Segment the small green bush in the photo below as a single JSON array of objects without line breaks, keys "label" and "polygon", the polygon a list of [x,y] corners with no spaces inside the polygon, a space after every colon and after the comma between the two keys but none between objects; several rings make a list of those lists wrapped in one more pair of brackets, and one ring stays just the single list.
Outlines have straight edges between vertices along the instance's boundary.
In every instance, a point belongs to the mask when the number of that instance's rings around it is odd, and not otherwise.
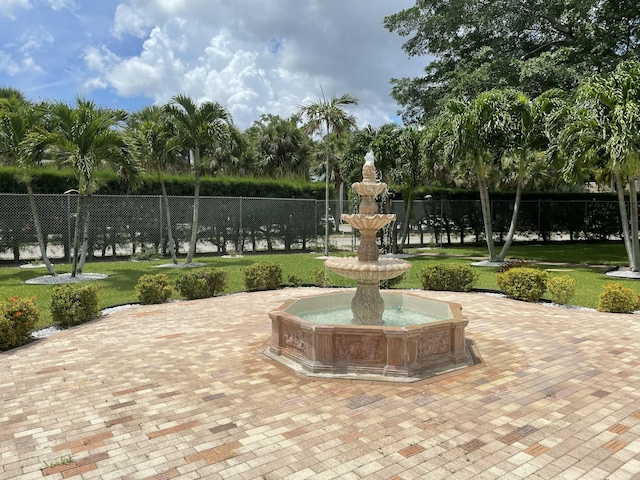
[{"label": "small green bush", "polygon": [[259,262],[251,265],[243,270],[243,278],[245,287],[248,291],[269,290],[280,288],[282,281],[282,269],[280,265],[273,263]]},{"label": "small green bush", "polygon": [[534,268],[526,267],[516,267],[497,274],[497,283],[506,295],[515,299],[531,302],[538,301],[545,293],[547,286],[548,272]]},{"label": "small green bush", "polygon": [[547,289],[552,301],[558,304],[563,305],[567,304],[575,294],[576,281],[568,275],[563,275],[561,276],[550,276],[547,281]]},{"label": "small green bush", "polygon": [[156,274],[154,275],[142,275],[135,286],[136,296],[139,301],[144,304],[158,304],[166,302],[170,298],[174,288],[169,283],[169,277],[165,274]]},{"label": "small green bush", "polygon": [[633,290],[618,283],[607,283],[604,286],[602,291],[599,296],[597,307],[597,310],[602,312],[617,313],[630,313],[639,308],[639,299],[637,295]]},{"label": "small green bush", "polygon": [[294,287],[298,287],[302,285],[304,280],[300,277],[296,275],[289,275],[288,278],[288,283]]},{"label": "small green bush", "polygon": [[455,291],[457,292],[470,291],[477,280],[477,275],[468,264],[439,264],[426,266],[419,272],[419,280],[424,290],[445,291]]},{"label": "small green bush", "polygon": [[328,287],[330,284],[330,279],[328,274],[324,268],[313,269],[311,276],[311,283],[320,287]]},{"label": "small green bush", "polygon": [[100,312],[98,306],[98,290],[96,286],[92,285],[75,285],[60,285],[53,288],[51,298],[50,309],[53,321],[63,326],[71,326],[80,324],[91,320],[98,317]]},{"label": "small green bush", "polygon": [[176,288],[180,293],[182,297],[189,300],[207,298],[223,292],[228,280],[228,273],[220,268],[206,268],[180,274],[177,279],[176,284]]},{"label": "small green bush", "polygon": [[35,326],[39,319],[39,312],[34,303],[34,298],[25,300],[18,297],[13,297],[0,303],[0,350],[5,350],[17,347],[25,344],[30,341],[30,332]]}]

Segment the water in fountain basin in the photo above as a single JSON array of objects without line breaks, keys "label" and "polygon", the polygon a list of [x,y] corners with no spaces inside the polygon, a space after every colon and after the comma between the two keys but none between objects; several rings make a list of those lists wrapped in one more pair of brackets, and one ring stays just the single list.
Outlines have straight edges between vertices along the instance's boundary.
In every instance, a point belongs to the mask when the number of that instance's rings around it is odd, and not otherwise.
[{"label": "water in fountain basin", "polygon": [[[402,327],[434,322],[443,320],[443,318],[404,308],[399,305],[384,310],[382,318],[385,326],[393,326]],[[353,314],[350,308],[342,306],[330,308],[329,307],[318,310],[310,310],[297,313],[298,316],[308,321],[318,324],[333,324],[348,325],[352,324]]]}]

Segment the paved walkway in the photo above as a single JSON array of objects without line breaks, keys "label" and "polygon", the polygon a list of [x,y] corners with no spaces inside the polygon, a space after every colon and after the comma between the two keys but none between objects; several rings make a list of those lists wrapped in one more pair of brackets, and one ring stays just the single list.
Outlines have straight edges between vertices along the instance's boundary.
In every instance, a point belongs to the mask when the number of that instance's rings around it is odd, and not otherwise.
[{"label": "paved walkway", "polygon": [[224,479],[551,479],[640,479],[640,323],[637,316],[560,309],[471,293],[429,292],[424,296],[460,302],[470,322],[466,335],[475,341],[486,366],[433,382],[406,384],[313,380],[297,376],[264,358],[260,352],[270,337],[270,321],[265,313],[289,298],[327,290],[315,288],[231,295],[212,299],[131,308],[0,355],[0,479],[120,478],[143,479],[199,478]]}]

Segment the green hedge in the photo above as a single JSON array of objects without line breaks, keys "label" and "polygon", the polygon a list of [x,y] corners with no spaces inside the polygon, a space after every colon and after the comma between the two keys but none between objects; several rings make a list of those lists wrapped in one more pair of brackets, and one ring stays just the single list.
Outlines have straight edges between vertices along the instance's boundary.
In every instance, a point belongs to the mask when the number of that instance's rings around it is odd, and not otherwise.
[{"label": "green hedge", "polygon": [[[200,196],[283,198],[324,199],[325,189],[324,183],[298,182],[290,180],[259,179],[240,177],[201,177]],[[146,174],[141,176],[139,185],[134,190],[119,180],[113,171],[97,171],[96,175],[100,187],[96,193],[103,195],[122,195],[126,194],[147,195],[159,195],[162,191],[156,175]],[[77,181],[72,170],[46,168],[34,171],[32,182],[34,193],[63,193],[67,190],[77,188]],[[166,175],[165,180],[168,196],[192,196],[194,189],[194,177],[187,175]],[[20,169],[13,167],[0,167],[0,193],[26,193],[26,188],[20,180]]]}]

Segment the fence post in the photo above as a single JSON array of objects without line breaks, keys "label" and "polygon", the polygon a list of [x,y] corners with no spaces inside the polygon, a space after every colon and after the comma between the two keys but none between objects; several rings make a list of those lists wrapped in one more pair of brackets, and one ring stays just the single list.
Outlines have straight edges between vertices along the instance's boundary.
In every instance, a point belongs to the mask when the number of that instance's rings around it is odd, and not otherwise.
[{"label": "fence post", "polygon": [[239,254],[242,255],[243,253],[244,238],[243,225],[243,206],[242,202],[243,198],[242,195],[239,199],[239,231],[240,237],[239,241],[240,245],[240,250]]},{"label": "fence post", "polygon": [[159,234],[160,232],[159,241],[159,249],[162,254],[164,254],[163,243],[163,218],[162,201],[162,197],[159,197]]}]

